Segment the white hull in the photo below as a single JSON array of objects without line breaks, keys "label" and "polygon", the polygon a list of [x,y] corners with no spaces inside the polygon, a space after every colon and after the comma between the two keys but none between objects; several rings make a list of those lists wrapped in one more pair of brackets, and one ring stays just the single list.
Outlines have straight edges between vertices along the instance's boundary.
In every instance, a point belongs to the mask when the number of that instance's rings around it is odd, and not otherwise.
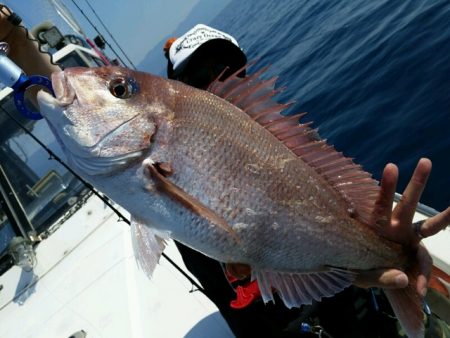
[{"label": "white hull", "polygon": [[[0,277],[0,284],[4,287],[0,292],[0,338],[36,338],[69,337],[76,332],[84,330],[89,338],[106,337],[137,337],[234,337],[214,305],[200,292],[190,292],[192,285],[177,271],[163,257],[151,280],[138,268],[132,251],[129,228],[125,222],[117,222],[117,216],[96,197],[90,197],[87,203],[52,235],[36,248],[37,264],[33,273],[24,273],[19,267],[13,267]],[[166,253],[186,270],[174,245],[170,242]]]}]

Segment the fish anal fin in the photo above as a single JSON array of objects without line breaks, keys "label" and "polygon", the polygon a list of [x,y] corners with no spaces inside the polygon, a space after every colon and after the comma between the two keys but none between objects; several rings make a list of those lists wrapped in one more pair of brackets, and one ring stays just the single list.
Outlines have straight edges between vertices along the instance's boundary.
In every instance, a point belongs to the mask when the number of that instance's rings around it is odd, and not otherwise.
[{"label": "fish anal fin", "polygon": [[197,215],[206,219],[211,223],[221,228],[228,233],[239,243],[239,239],[236,233],[225,219],[203,204],[199,200],[185,192],[183,189],[172,182],[162,174],[154,164],[146,163],[149,174],[156,184],[158,190],[166,194]]},{"label": "fish anal fin", "polygon": [[[267,66],[244,77],[238,77],[248,68],[248,64],[223,81],[216,79],[207,89],[214,94],[232,103],[242,110],[280,141],[298,157],[311,167],[320,176],[329,183],[348,205],[347,209],[351,211],[351,215],[364,223],[372,225],[371,215],[375,207],[377,194],[364,194],[373,189],[379,189],[378,182],[371,178],[371,175],[363,171],[361,167],[354,164],[352,159],[344,157],[342,153],[337,152],[332,146],[328,146],[325,141],[321,139],[316,129],[310,127],[311,122],[300,123],[300,120],[306,113],[286,116],[281,114],[291,103],[279,103],[273,98],[279,91],[275,86],[276,76],[266,80],[260,77],[267,71]],[[345,176],[341,175],[345,167]],[[361,195],[366,196],[361,200]]]},{"label": "fish anal fin", "polygon": [[149,277],[151,277],[155,268],[158,263],[162,253],[166,247],[168,236],[155,230],[141,222],[138,221],[132,217],[131,224],[131,228],[132,244],[136,259],[139,266],[147,275]]},{"label": "fish anal fin", "polygon": [[319,301],[324,297],[330,297],[351,285],[356,275],[354,272],[338,269],[330,268],[329,270],[317,272],[299,273],[291,273],[259,270],[253,271],[253,278],[257,279],[261,294],[264,302],[273,301],[273,290],[275,290],[288,308],[299,307],[306,304],[310,304],[314,301]]}]

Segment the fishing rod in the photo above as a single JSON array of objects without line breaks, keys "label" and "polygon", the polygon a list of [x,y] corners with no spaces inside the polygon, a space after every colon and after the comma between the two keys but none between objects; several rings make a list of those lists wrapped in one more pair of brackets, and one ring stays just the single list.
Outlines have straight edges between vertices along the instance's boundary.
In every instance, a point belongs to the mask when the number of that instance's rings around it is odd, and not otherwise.
[{"label": "fishing rod", "polygon": [[129,62],[133,67],[135,69],[136,69],[135,65],[133,63],[117,41],[97,13],[88,0],[85,0],[85,1],[95,16],[111,38],[122,53]]},{"label": "fishing rod", "polygon": [[[101,34],[97,27],[95,25],[84,12],[78,5],[74,0],[71,0],[72,2],[84,17],[96,32],[101,36]],[[105,40],[105,42],[108,46],[113,52],[116,56],[122,63],[123,65],[127,65],[126,64],[123,60],[118,54],[115,50],[109,43],[109,42]],[[132,68],[136,70],[136,68],[134,64],[130,61]]]},{"label": "fishing rod", "polygon": [[111,64],[110,60],[106,57],[93,41],[90,40],[78,23],[64,4],[59,0],[48,0],[55,10],[60,16],[68,25],[70,27],[76,32],[81,35],[84,39],[97,54],[107,66]]},{"label": "fishing rod", "polygon": [[24,98],[25,92],[30,87],[39,85],[45,87],[53,96],[54,94],[50,80],[43,76],[38,75],[28,76],[24,73],[20,67],[19,67],[7,57],[9,50],[9,45],[4,42],[0,42],[0,80],[3,85],[7,87],[11,87],[14,91],[14,101],[16,107],[22,115],[29,119],[36,120],[43,118],[39,113],[30,110],[26,107]]},{"label": "fishing rod", "polygon": [[[24,95],[27,89],[34,86],[43,86],[54,95],[50,80],[48,78],[38,75],[28,76],[11,60],[7,56],[9,49],[7,42],[0,42],[0,81],[4,86],[11,87],[14,91],[14,100],[17,108],[22,115],[29,119],[36,120],[42,119],[42,116],[37,112],[29,110],[25,104]],[[20,128],[36,142],[49,154],[50,158],[57,161],[94,194],[98,197],[119,217],[119,221],[123,221],[131,226],[131,221],[124,216],[111,202],[108,197],[99,192],[89,183],[80,176],[29,130],[17,119],[0,105],[0,109]],[[203,293],[207,296],[204,289],[180,267],[170,258],[162,252],[162,256],[186,278],[195,288]]]},{"label": "fishing rod", "polygon": [[[59,163],[71,173],[75,177],[94,194],[99,198],[119,217],[119,221],[123,221],[130,226],[132,222],[125,216],[113,205],[108,197],[102,194],[94,188],[91,184],[86,181],[80,176],[69,166],[59,157],[22,124],[22,123],[0,105],[0,109],[18,126],[35,141],[49,154],[49,159],[55,160]],[[169,257],[163,252],[162,256],[192,284],[196,289],[193,291],[200,291],[206,295],[205,290],[179,266]]]}]

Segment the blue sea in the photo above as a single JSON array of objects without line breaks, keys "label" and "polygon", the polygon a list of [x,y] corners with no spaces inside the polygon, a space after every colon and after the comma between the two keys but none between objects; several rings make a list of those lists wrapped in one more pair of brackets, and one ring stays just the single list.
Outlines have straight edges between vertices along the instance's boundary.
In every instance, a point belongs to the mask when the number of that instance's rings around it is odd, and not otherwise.
[{"label": "blue sea", "polygon": [[270,64],[269,74],[279,76],[278,85],[288,87],[279,97],[281,101],[297,101],[290,113],[305,111],[310,112],[304,120],[312,120],[323,138],[350,157],[379,179],[385,164],[393,161],[400,169],[399,193],[403,190],[419,158],[428,156],[433,162],[433,171],[421,202],[439,210],[445,209],[450,202],[450,0],[359,1],[281,0],[266,1],[250,0],[233,0],[210,25],[233,35],[247,54],[249,60],[259,58],[258,66]]}]

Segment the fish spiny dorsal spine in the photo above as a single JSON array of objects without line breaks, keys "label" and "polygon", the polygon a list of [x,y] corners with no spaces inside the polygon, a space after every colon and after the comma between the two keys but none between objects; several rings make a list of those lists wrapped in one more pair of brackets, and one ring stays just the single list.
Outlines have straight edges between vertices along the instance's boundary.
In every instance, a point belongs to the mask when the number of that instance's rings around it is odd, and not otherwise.
[{"label": "fish spiny dorsal spine", "polygon": [[372,225],[372,214],[379,191],[378,183],[370,174],[364,171],[360,165],[356,165],[353,160],[336,151],[333,146],[328,145],[325,140],[321,139],[316,129],[310,127],[313,122],[300,123],[300,119],[307,114],[304,112],[286,117],[280,114],[294,102],[284,103],[276,102],[273,97],[283,89],[275,89],[276,76],[264,81],[259,77],[268,70],[267,66],[256,72],[243,78],[238,76],[242,71],[247,69],[247,66],[236,72],[226,80],[222,82],[217,79],[207,89],[212,93],[230,102],[245,112],[253,119],[261,125],[301,159],[311,167],[328,182],[332,185],[335,190],[347,201],[349,214],[364,223]]}]

